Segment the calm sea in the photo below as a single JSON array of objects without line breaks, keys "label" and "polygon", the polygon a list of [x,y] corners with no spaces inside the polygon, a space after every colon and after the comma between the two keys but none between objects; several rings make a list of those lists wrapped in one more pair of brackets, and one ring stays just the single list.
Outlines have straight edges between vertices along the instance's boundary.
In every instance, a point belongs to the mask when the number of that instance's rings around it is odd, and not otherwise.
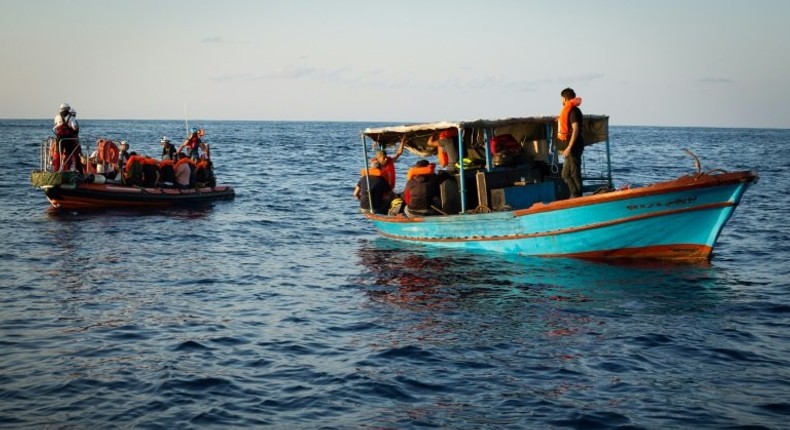
[{"label": "calm sea", "polygon": [[[198,209],[53,213],[42,193],[29,185],[29,173],[38,166],[38,143],[51,133],[49,120],[1,120],[0,131],[0,428],[233,428],[672,429],[783,429],[790,419],[790,130],[635,127],[611,127],[616,186],[645,184],[693,172],[693,162],[681,149],[695,151],[706,169],[757,169],[762,179],[748,191],[723,233],[710,265],[618,265],[469,253],[405,245],[380,238],[361,216],[351,195],[362,161],[359,131],[380,124],[312,122],[192,122],[206,130],[220,182],[236,185],[237,199]],[[182,138],[183,121],[94,121],[82,119],[82,135],[129,140],[132,150],[157,155],[160,135]],[[399,184],[413,156],[405,155],[399,163]]]}]

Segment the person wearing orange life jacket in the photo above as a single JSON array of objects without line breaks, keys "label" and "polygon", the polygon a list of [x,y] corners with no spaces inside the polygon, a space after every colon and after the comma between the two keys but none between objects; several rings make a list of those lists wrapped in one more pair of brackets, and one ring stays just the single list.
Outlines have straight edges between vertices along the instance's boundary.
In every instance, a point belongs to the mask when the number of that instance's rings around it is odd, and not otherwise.
[{"label": "person wearing orange life jacket", "polygon": [[175,183],[175,173],[174,169],[175,163],[173,160],[161,160],[158,164],[160,175],[160,181],[166,186],[173,186]]},{"label": "person wearing orange life jacket", "polygon": [[185,189],[194,186],[194,176],[192,162],[190,158],[183,153],[179,153],[179,160],[175,163],[174,168],[175,185],[179,188]]},{"label": "person wearing orange life jacket", "polygon": [[216,187],[216,179],[213,172],[213,164],[205,155],[201,157],[200,161],[196,163],[195,176],[196,186],[201,188],[204,187]]},{"label": "person wearing orange life jacket", "polygon": [[125,165],[123,172],[123,180],[126,185],[143,186],[144,180],[144,173],[143,169],[145,157],[141,155],[137,155],[135,152],[131,152],[130,156]]},{"label": "person wearing orange life jacket", "polygon": [[582,135],[583,117],[582,113],[578,106],[581,105],[582,99],[577,97],[573,89],[569,88],[565,88],[561,93],[561,97],[563,105],[562,109],[558,117],[558,128],[557,137],[559,141],[566,145],[562,153],[564,160],[561,176],[563,180],[568,186],[570,190],[571,197],[581,197],[583,193],[581,174],[581,164],[584,147],[584,143]]},{"label": "person wearing orange life jacket", "polygon": [[392,190],[395,190],[396,178],[395,163],[402,154],[407,138],[405,134],[401,139],[400,144],[393,157],[387,156],[386,151],[383,149],[376,152],[376,159],[380,164],[383,177],[386,179]]},{"label": "person wearing orange life jacket", "polygon": [[407,174],[407,181],[403,195],[407,204],[405,212],[408,217],[419,216],[436,215],[434,208],[441,206],[440,195],[440,186],[439,179],[435,172],[435,165],[423,159],[416,162]]},{"label": "person wearing orange life jacket", "polygon": [[459,159],[458,146],[458,130],[455,128],[448,128],[434,133],[428,140],[427,145],[433,147],[437,148],[440,166],[445,168],[448,172],[453,173],[456,171]]},{"label": "person wearing orange life jacket", "polygon": [[81,147],[79,143],[79,125],[76,118],[76,111],[72,110],[69,104],[63,103],[60,107],[59,113],[55,116],[54,121],[53,131],[57,138],[57,141],[60,148],[60,161],[61,167],[65,170],[69,170],[73,162],[77,171],[82,175],[85,171],[81,158]]},{"label": "person wearing orange life jacket", "polygon": [[192,128],[190,131],[190,135],[182,144],[178,149],[179,154],[184,148],[187,148],[187,155],[193,160],[197,161],[201,157],[199,152],[201,149],[205,153],[207,152],[207,148],[204,142],[200,138],[198,129]]},{"label": "person wearing orange life jacket", "polygon": [[158,163],[154,158],[147,156],[142,159],[143,183],[143,187],[153,187],[157,186],[160,176],[159,172]]},{"label": "person wearing orange life jacket", "polygon": [[[370,212],[370,205],[372,200],[373,212],[377,214],[387,214],[393,196],[392,191],[387,180],[382,175],[381,164],[376,160],[371,160],[369,169],[361,169],[361,176],[353,192],[353,197],[359,200],[360,210],[363,214]],[[372,191],[368,194],[368,185]]]}]

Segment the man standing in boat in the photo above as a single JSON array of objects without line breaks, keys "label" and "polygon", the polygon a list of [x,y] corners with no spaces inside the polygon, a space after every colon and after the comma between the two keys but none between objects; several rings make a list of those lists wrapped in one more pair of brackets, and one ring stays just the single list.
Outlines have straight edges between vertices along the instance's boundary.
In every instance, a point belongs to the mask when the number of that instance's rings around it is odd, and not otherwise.
[{"label": "man standing in boat", "polygon": [[120,153],[119,153],[117,169],[119,172],[123,172],[125,168],[127,162],[131,156],[129,152],[129,145],[127,141],[123,140],[120,143]]},{"label": "man standing in boat", "polygon": [[162,150],[161,159],[166,160],[177,161],[177,155],[176,157],[177,152],[175,146],[170,142],[169,138],[164,136],[159,140],[162,146]]},{"label": "man standing in boat", "polygon": [[81,159],[81,148],[78,137],[79,133],[79,125],[76,118],[76,111],[72,110],[68,104],[64,103],[60,105],[59,113],[55,116],[53,130],[56,136],[60,152],[60,160],[65,170],[69,169],[73,161],[77,170],[81,175],[84,174],[84,168]]},{"label": "man standing in boat", "polygon": [[428,139],[427,146],[436,147],[438,151],[439,164],[451,173],[455,173],[459,159],[458,146],[458,130],[455,128],[449,128],[437,132]]},{"label": "man standing in boat", "polygon": [[200,138],[198,129],[192,128],[190,131],[190,135],[178,149],[179,154],[185,147],[189,150],[187,155],[193,160],[196,161],[200,159],[200,155],[199,151],[203,150],[205,154],[207,151],[206,146]]},{"label": "man standing in boat", "polygon": [[389,184],[391,190],[395,190],[396,178],[396,173],[394,164],[398,159],[402,155],[407,138],[405,134],[401,139],[400,144],[393,157],[388,156],[385,150],[383,149],[376,152],[376,160],[380,163],[382,174]]},{"label": "man standing in boat", "polygon": [[583,116],[579,107],[582,101],[581,97],[576,97],[574,90],[570,88],[565,88],[561,93],[563,107],[558,117],[558,126],[557,139],[566,146],[562,153],[564,160],[561,176],[563,180],[569,187],[571,198],[581,197],[583,193],[581,173],[581,162],[584,149],[584,144],[582,134]]}]

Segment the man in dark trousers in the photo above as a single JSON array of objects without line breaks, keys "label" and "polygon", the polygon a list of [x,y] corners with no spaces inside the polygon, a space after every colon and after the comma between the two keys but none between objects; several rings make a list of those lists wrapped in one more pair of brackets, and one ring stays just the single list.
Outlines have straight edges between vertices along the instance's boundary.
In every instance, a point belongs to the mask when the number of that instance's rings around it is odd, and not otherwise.
[{"label": "man in dark trousers", "polygon": [[584,149],[584,143],[582,135],[583,116],[581,110],[577,107],[581,105],[582,99],[577,97],[573,89],[569,88],[565,88],[561,93],[563,107],[558,118],[558,130],[557,135],[558,139],[565,147],[562,153],[564,160],[561,176],[564,181],[569,187],[571,198],[580,197],[583,193],[581,173],[581,162]]}]

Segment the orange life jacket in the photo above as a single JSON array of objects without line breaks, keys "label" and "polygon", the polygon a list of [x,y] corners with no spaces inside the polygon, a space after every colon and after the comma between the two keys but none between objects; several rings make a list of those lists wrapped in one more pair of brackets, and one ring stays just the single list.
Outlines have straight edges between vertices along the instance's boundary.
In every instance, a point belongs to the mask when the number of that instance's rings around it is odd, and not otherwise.
[{"label": "orange life jacket", "polygon": [[446,166],[449,162],[449,157],[442,148],[440,145],[439,147],[437,147],[438,152],[437,154],[440,167],[441,166]]},{"label": "orange life jacket", "polygon": [[407,173],[407,180],[409,180],[415,176],[422,175],[431,174],[435,174],[435,164],[432,163],[427,166],[423,167],[419,167],[417,166],[411,167]]},{"label": "orange life jacket", "polygon": [[52,160],[53,171],[60,171],[60,153],[58,141],[54,139],[50,139],[50,156]]},{"label": "orange life jacket", "polygon": [[[382,176],[382,173],[380,169],[374,168],[368,168],[367,171],[369,172],[370,176]],[[360,170],[360,175],[362,176],[366,176],[366,168],[365,170],[364,168]]]},{"label": "orange life jacket", "polygon": [[193,150],[199,148],[201,141],[197,134],[193,134],[188,140],[186,147]]},{"label": "orange life jacket", "polygon": [[125,165],[124,172],[123,173],[128,174],[133,164],[139,163],[142,166],[144,163],[145,157],[141,155],[136,155],[129,157]]},{"label": "orange life jacket", "polygon": [[148,157],[144,157],[142,163],[145,165],[150,165],[158,167],[158,162],[156,159]]},{"label": "orange life jacket", "polygon": [[382,167],[382,175],[389,184],[390,188],[394,190],[396,181],[396,176],[394,162],[391,157],[386,157],[386,163]]},{"label": "orange life jacket", "polygon": [[577,97],[570,100],[565,103],[558,117],[557,138],[561,141],[567,141],[570,139],[572,130],[570,129],[569,118],[570,113],[573,108],[581,105],[582,101],[581,97]]},{"label": "orange life jacket", "polygon": [[[438,137],[439,140],[446,139],[452,139],[458,137],[458,129],[454,128],[448,128],[439,132]],[[449,161],[449,157],[445,151],[443,150],[442,146],[437,146],[437,153],[439,165],[443,167],[448,165]]]},{"label": "orange life jacket", "polygon": [[188,157],[184,157],[175,162],[174,167],[176,169],[182,164],[186,163],[190,164],[194,167],[195,167],[195,163]]}]

